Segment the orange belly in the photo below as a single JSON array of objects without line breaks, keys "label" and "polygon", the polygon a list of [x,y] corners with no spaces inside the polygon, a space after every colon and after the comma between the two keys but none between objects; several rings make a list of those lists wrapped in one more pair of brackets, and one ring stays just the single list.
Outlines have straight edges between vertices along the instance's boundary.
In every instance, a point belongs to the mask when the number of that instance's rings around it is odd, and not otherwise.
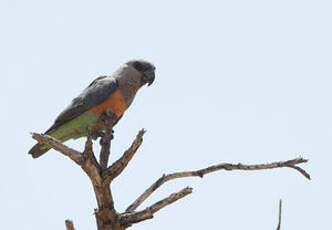
[{"label": "orange belly", "polygon": [[114,113],[119,117],[122,115],[127,108],[127,106],[125,101],[121,94],[120,90],[116,90],[109,99],[108,99],[102,103],[97,106],[96,106],[89,110],[89,112],[92,112],[100,115],[106,111],[107,109],[111,108]]}]

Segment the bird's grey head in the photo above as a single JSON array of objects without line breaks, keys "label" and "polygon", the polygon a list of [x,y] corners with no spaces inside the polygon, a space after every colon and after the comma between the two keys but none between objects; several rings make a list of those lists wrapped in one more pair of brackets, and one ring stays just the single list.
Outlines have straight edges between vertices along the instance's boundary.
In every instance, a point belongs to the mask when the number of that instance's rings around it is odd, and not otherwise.
[{"label": "bird's grey head", "polygon": [[126,63],[127,66],[137,72],[140,73],[141,77],[141,81],[142,85],[146,84],[147,83],[149,87],[154,81],[155,79],[155,66],[151,63],[147,61],[138,59],[133,59],[135,60],[131,60]]}]

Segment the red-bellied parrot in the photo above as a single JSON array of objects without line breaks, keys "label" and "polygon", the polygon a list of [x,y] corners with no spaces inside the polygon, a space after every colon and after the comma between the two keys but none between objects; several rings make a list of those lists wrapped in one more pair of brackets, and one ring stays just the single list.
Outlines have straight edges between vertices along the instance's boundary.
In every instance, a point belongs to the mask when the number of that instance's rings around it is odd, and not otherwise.
[{"label": "red-bellied parrot", "polygon": [[[59,114],[54,123],[45,133],[63,142],[64,142],[70,139],[76,139],[85,136],[90,132],[93,133],[101,130],[103,126],[100,123],[100,117],[110,108],[117,118],[115,123],[120,119],[125,111],[131,104],[139,88],[146,84],[151,85],[155,78],[155,66],[148,61],[140,60],[131,60],[123,65],[110,76],[102,76],[97,78],[77,97],[73,99],[71,103],[64,111]],[[40,157],[50,149],[48,146],[38,143],[32,147],[29,153],[34,158]]]}]

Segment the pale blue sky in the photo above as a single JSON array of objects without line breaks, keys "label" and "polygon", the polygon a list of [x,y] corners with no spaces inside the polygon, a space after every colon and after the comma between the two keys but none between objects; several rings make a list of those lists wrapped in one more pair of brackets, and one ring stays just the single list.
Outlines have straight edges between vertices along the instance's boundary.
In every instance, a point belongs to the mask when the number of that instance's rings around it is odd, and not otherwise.
[{"label": "pale blue sky", "polygon": [[[145,127],[148,131],[143,145],[126,170],[112,186],[117,210],[122,211],[148,186],[163,173],[205,167],[211,164],[226,162],[256,163],[290,159],[301,155],[311,160],[305,167],[314,179],[308,182],[298,173],[289,169],[253,172],[218,172],[203,179],[184,179],[167,184],[144,204],[141,208],[188,185],[194,188],[193,194],[157,213],[154,218],[131,228],[136,230],[169,229],[275,229],[277,221],[277,209],[279,197],[284,201],[282,229],[326,229],[330,224],[332,199],[331,174],[332,149],[331,68],[332,54],[331,40],[331,1],[240,1],[51,1],[0,0],[0,72],[2,87],[1,93],[2,111],[1,115],[2,165],[0,171],[0,203],[1,229],[50,230],[64,229],[64,219],[73,219],[77,230],[96,229],[93,213],[96,203],[90,183],[79,167],[53,150],[39,160],[32,160],[27,151],[34,143],[28,132],[43,132],[50,126],[60,111],[97,76],[110,73],[130,58],[146,58],[157,66],[156,80],[152,87],[142,89],[133,104],[116,128],[111,160],[118,158],[131,142],[139,129]],[[84,140],[67,142],[71,146],[82,150]]]}]

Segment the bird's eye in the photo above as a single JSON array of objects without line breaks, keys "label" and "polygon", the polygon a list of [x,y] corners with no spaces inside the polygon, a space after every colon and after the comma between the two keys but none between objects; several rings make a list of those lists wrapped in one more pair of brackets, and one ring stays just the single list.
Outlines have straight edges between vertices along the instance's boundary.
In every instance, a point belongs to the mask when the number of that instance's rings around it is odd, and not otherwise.
[{"label": "bird's eye", "polygon": [[134,68],[139,71],[143,71],[145,67],[144,66],[141,62],[136,61],[136,62],[133,63]]}]

